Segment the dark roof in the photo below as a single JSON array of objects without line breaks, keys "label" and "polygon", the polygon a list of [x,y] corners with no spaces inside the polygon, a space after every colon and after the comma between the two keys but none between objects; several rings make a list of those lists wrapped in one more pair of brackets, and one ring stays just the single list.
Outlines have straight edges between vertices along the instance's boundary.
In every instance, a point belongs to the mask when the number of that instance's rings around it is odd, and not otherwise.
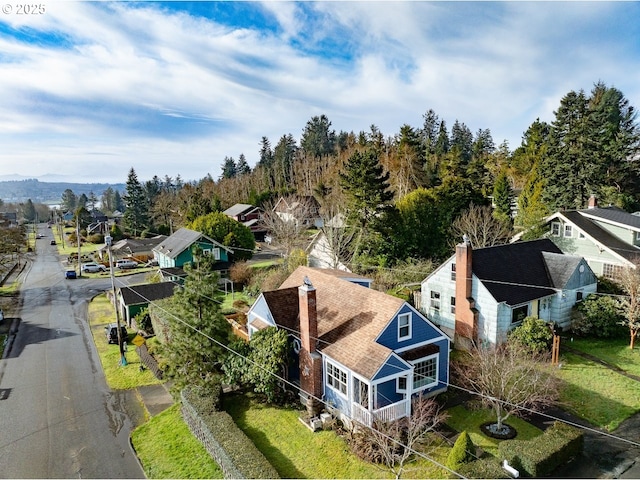
[{"label": "dark roof", "polygon": [[556,290],[542,252],[548,252],[562,255],[561,251],[549,238],[531,241],[513,243],[474,250],[472,254],[472,267],[473,273],[486,287],[497,302],[505,302],[510,305],[516,305],[554,294]]},{"label": "dark roof", "polygon": [[146,304],[150,302],[162,299],[167,298],[173,295],[175,285],[170,282],[162,282],[158,283],[146,284],[119,288],[125,305],[129,306],[131,305]]},{"label": "dark roof", "polygon": [[170,276],[185,277],[186,273],[182,267],[168,267],[164,268],[160,268],[160,271],[163,276]]},{"label": "dark roof", "polygon": [[238,203],[229,208],[223,212],[226,216],[235,217],[257,209],[258,208],[254,206],[249,204],[244,204]]},{"label": "dark roof", "polygon": [[152,249],[170,258],[176,258],[181,253],[202,238],[230,252],[231,250],[200,232],[181,227],[180,229]]},{"label": "dark roof", "polygon": [[610,207],[584,209],[579,211],[582,215],[596,217],[608,223],[615,223],[640,230],[640,216],[629,213],[617,207],[612,206]]},{"label": "dark roof", "polygon": [[[640,254],[640,248],[623,241],[590,219],[586,217],[579,211],[564,211],[559,213],[581,230],[587,235],[627,260],[634,261]],[[592,209],[589,211],[598,210],[605,210],[603,209]]]}]

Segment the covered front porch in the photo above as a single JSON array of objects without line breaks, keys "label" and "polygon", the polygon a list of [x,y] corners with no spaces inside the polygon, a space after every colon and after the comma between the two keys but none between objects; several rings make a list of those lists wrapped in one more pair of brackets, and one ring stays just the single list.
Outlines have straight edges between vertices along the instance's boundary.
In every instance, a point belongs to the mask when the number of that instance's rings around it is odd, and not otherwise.
[{"label": "covered front porch", "polygon": [[[410,395],[400,395],[400,399],[391,399],[383,393],[386,390],[384,384],[376,383],[370,384],[355,377],[353,379],[353,396],[351,404],[351,418],[355,421],[366,426],[372,426],[374,420],[386,422],[393,421],[411,414],[411,402]],[[395,387],[396,379],[384,383],[392,383]]]}]

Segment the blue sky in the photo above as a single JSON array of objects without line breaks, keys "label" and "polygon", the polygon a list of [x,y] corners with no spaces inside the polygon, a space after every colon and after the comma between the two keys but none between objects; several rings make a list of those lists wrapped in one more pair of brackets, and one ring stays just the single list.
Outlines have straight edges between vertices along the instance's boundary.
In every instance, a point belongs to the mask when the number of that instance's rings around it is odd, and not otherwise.
[{"label": "blue sky", "polygon": [[635,107],[640,106],[640,2],[357,2],[353,1],[311,2],[169,2],[43,1],[44,14],[17,14],[18,4],[5,0],[0,21],[0,179],[24,177],[46,181],[123,182],[132,166],[142,181],[155,175],[199,179],[209,174],[218,179],[224,158],[244,154],[252,167],[257,161],[261,137],[266,136],[274,147],[282,135],[292,134],[298,141],[308,119],[325,113],[336,131],[367,131],[373,123],[388,137],[397,134],[403,124],[421,128],[424,113],[431,108],[450,126],[458,119],[474,131],[490,128],[496,145],[507,139],[512,150],[520,144],[522,134],[536,118],[550,122],[562,96],[572,90],[590,90],[597,80],[620,89]]}]

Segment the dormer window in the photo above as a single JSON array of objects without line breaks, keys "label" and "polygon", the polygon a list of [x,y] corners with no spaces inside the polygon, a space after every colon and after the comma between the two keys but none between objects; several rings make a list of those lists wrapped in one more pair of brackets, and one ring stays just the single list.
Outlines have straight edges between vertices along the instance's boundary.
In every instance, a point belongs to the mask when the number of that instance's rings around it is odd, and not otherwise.
[{"label": "dormer window", "polygon": [[405,340],[411,338],[411,315],[407,313],[408,314],[402,314],[398,316],[398,340]]}]

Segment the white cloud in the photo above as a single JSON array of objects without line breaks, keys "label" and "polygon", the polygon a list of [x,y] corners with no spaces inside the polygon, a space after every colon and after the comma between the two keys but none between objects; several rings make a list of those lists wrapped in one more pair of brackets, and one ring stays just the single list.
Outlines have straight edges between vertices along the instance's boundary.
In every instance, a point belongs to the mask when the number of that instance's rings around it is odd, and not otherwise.
[{"label": "white cloud", "polygon": [[[515,149],[523,132],[537,117],[550,122],[562,96],[571,90],[588,89],[599,79],[622,90],[634,106],[640,102],[639,73],[632,68],[638,61],[639,30],[629,19],[640,7],[628,3],[408,2],[267,2],[251,4],[278,23],[279,29],[234,28],[151,3],[56,2],[47,5],[47,14],[31,18],[8,16],[1,18],[18,33],[0,35],[0,90],[6,93],[0,105],[0,175],[14,173],[32,176],[52,172],[73,175],[93,175],[93,164],[100,175],[121,183],[132,165],[141,179],[168,174],[194,180],[210,173],[217,179],[223,157],[245,154],[250,164],[256,162],[260,139],[266,135],[274,146],[282,135],[290,133],[297,139],[311,116],[326,113],[336,130],[361,131],[375,123],[386,136],[396,134],[404,123],[420,128],[423,114],[431,107],[450,125],[458,118],[472,129],[490,128],[497,144],[506,138]],[[627,22],[619,32],[611,26]]]}]

